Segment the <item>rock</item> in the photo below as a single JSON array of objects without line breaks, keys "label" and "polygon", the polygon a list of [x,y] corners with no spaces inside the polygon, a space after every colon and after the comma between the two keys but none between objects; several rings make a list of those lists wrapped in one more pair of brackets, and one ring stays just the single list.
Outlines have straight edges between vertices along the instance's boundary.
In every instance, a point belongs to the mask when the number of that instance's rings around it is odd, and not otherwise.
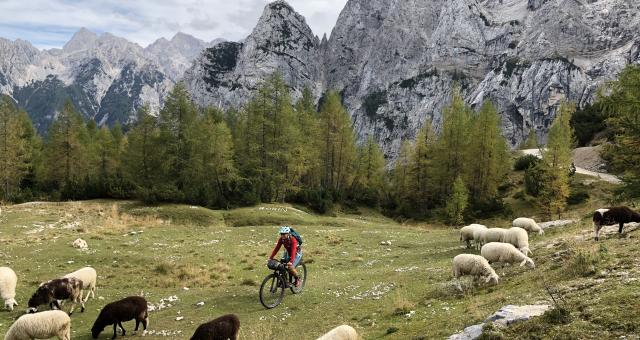
[{"label": "rock", "polygon": [[576,220],[554,220],[556,221],[551,221],[539,223],[538,225],[543,229],[558,227],[565,226],[571,224],[573,224],[577,222]]},{"label": "rock", "polygon": [[484,324],[479,324],[467,327],[461,332],[453,335],[446,339],[451,340],[471,340],[476,339],[480,337],[483,331],[483,328]]},{"label": "rock", "polygon": [[88,249],[88,245],[86,241],[80,238],[74,240],[72,244],[73,247],[77,249],[84,250]]},{"label": "rock", "polygon": [[382,241],[381,240],[380,245],[386,245],[390,246],[391,245],[391,241],[390,240],[388,241]]},{"label": "rock", "polygon": [[495,324],[502,326],[508,326],[515,322],[528,320],[532,317],[541,315],[551,307],[548,305],[526,305],[522,306],[508,305],[503,307],[498,311],[486,319],[485,322],[492,322]]}]

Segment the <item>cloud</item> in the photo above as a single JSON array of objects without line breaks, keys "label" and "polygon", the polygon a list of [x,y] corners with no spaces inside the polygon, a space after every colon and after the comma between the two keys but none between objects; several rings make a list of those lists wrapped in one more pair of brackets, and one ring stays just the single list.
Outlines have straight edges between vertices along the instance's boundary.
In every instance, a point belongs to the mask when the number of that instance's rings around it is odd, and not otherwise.
[{"label": "cloud", "polygon": [[[108,32],[146,46],[162,36],[169,39],[179,31],[190,34],[206,41],[222,38],[229,40],[241,40],[249,34],[257,22],[268,0],[212,0],[205,2],[198,0],[140,0],[136,1],[122,0],[0,0],[0,36],[11,39],[19,38],[30,41],[39,48],[61,47],[81,26],[95,32]],[[290,4],[307,19],[308,23],[317,35],[329,34],[340,12],[348,0],[289,0]]]}]

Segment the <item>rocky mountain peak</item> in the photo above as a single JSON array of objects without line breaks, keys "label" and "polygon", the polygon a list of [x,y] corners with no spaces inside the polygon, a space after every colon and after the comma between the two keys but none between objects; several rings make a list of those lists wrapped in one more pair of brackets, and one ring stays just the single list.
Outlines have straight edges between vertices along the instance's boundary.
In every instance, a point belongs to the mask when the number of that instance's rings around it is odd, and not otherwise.
[{"label": "rocky mountain peak", "polygon": [[90,31],[82,26],[63,47],[63,51],[69,53],[90,48],[93,46],[98,39],[98,35],[95,33]]}]

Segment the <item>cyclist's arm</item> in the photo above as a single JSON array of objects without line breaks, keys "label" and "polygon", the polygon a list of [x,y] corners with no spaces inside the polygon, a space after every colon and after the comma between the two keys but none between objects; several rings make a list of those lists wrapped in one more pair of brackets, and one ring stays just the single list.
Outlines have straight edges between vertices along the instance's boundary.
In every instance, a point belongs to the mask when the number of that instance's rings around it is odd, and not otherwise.
[{"label": "cyclist's arm", "polygon": [[271,259],[270,260],[274,258],[280,249],[282,245],[282,240],[280,239],[278,239],[278,243],[277,241],[275,248],[272,253],[269,259]]},{"label": "cyclist's arm", "polygon": [[296,238],[295,237],[291,237],[291,247],[292,249],[291,253],[292,253],[289,260],[289,263],[293,264],[296,258],[298,249],[298,243]]}]

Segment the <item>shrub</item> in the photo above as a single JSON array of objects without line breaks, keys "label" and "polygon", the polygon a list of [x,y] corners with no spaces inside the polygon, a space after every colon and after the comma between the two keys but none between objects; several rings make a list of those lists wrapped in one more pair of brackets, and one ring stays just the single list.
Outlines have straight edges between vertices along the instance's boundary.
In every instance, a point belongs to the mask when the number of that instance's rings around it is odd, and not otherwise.
[{"label": "shrub", "polygon": [[525,189],[526,193],[532,196],[537,197],[541,192],[543,188],[544,178],[545,180],[546,173],[545,169],[537,164],[532,167],[525,170],[525,174],[524,179]]},{"label": "shrub", "polygon": [[589,193],[587,191],[583,190],[575,190],[577,191],[572,191],[567,199],[567,203],[570,205],[576,205],[587,201],[590,197]]},{"label": "shrub", "polygon": [[546,323],[553,324],[567,324],[571,322],[571,318],[569,310],[559,306],[556,307],[547,311],[543,315],[543,319]]},{"label": "shrub", "polygon": [[528,169],[536,165],[540,162],[540,159],[534,155],[525,155],[516,159],[514,163],[514,170],[519,171],[527,170]]}]

